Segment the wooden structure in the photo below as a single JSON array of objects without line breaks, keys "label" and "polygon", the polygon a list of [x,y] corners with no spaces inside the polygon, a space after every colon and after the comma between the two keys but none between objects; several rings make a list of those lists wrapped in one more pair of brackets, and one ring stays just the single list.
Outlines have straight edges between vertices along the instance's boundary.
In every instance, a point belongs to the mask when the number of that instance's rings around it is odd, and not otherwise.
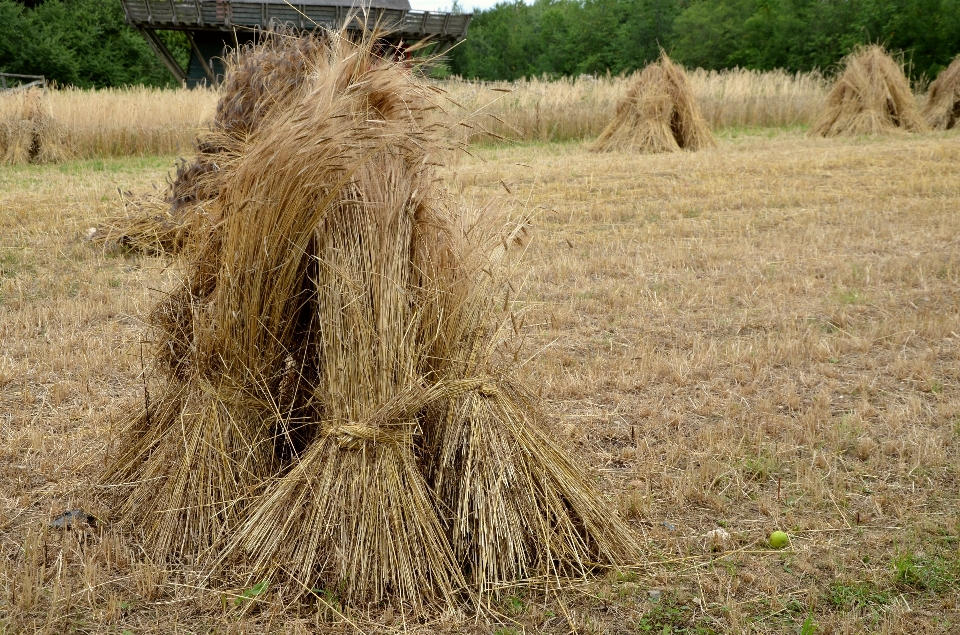
[{"label": "wooden structure", "polygon": [[25,90],[31,87],[38,86],[41,88],[46,88],[47,81],[43,75],[29,75],[9,73],[0,73],[0,92]]},{"label": "wooden structure", "polygon": [[[219,84],[224,71],[221,58],[226,47],[239,46],[256,38],[259,33],[279,25],[307,31],[318,28],[359,30],[377,25],[390,31],[389,43],[396,46],[426,40],[436,42],[431,53],[440,54],[465,37],[472,15],[417,11],[411,10],[408,0],[374,0],[359,10],[341,0],[185,0],[121,0],[127,22],[137,28],[174,76],[189,86]],[[191,45],[191,55],[188,68],[182,68],[158,35],[159,30],[183,31]]]}]

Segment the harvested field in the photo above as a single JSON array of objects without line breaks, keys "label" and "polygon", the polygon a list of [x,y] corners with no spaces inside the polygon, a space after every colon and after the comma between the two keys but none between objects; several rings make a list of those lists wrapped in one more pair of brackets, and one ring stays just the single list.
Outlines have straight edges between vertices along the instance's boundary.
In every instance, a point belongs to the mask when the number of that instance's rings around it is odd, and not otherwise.
[{"label": "harvested field", "polygon": [[[518,329],[527,339],[518,354],[528,384],[539,388],[558,436],[594,471],[603,491],[642,537],[644,559],[619,573],[589,580],[537,579],[508,590],[477,619],[455,611],[422,626],[411,612],[343,611],[335,589],[323,589],[293,606],[281,606],[268,588],[209,589],[186,561],[174,568],[149,562],[134,539],[114,534],[110,525],[65,531],[48,526],[60,512],[76,508],[109,519],[103,496],[92,490],[125,417],[142,404],[141,345],[146,313],[183,272],[171,259],[99,252],[81,239],[88,228],[119,210],[118,189],[144,191],[170,174],[174,157],[0,168],[0,632],[374,632],[591,632],[798,633],[805,622],[817,633],[952,633],[960,622],[960,243],[960,136],[955,132],[855,140],[810,139],[798,132],[720,134],[717,148],[667,155],[593,154],[581,143],[481,147],[444,171],[470,200],[485,201],[496,193],[538,214],[518,304],[529,307]],[[773,551],[764,540],[774,528],[789,532],[789,547]]]}]

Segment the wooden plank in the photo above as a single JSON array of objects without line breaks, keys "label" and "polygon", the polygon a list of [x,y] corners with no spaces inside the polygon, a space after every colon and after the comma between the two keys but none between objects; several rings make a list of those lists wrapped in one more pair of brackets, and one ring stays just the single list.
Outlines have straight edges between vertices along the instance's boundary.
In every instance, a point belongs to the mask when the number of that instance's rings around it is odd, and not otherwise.
[{"label": "wooden plank", "polygon": [[184,83],[186,80],[187,74],[180,66],[167,48],[153,30],[138,26],[137,28],[157,55],[179,82]]},{"label": "wooden plank", "polygon": [[204,57],[196,43],[192,33],[189,31],[184,31],[185,34],[191,46],[193,52],[200,62],[202,67],[210,82],[211,86],[217,86],[217,82],[215,74]]},{"label": "wooden plank", "polygon": [[[289,24],[302,31],[311,30],[320,25],[336,30],[341,28],[362,29],[377,26],[390,29],[394,38],[410,40],[433,35],[437,41],[448,39],[454,41],[464,38],[471,18],[471,14],[452,14],[444,12],[417,11],[377,6],[360,13],[346,4],[348,0],[297,0],[294,4],[283,0],[120,0],[129,24],[153,30],[160,28],[189,28],[194,25],[229,31],[231,26],[269,28],[271,23]],[[381,5],[395,4],[404,0],[382,0]],[[357,16],[356,23],[344,24],[349,16]]]}]

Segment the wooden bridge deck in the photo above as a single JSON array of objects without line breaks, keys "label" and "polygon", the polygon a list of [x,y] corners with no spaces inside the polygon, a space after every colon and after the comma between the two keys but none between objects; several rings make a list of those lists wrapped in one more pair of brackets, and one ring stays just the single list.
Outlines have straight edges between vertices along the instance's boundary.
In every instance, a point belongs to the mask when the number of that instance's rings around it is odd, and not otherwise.
[{"label": "wooden bridge deck", "polygon": [[[127,22],[138,29],[174,76],[189,85],[204,83],[216,84],[221,76],[222,64],[219,59],[225,46],[241,44],[255,37],[255,32],[282,25],[306,31],[321,28],[336,30],[343,28],[361,30],[377,27],[389,31],[391,42],[414,42],[427,39],[435,43],[431,54],[441,54],[465,37],[472,15],[410,10],[408,0],[371,0],[364,10],[336,4],[337,0],[298,0],[294,2],[283,0],[121,0]],[[191,45],[191,59],[188,69],[181,68],[156,32],[163,30],[184,31]]]}]

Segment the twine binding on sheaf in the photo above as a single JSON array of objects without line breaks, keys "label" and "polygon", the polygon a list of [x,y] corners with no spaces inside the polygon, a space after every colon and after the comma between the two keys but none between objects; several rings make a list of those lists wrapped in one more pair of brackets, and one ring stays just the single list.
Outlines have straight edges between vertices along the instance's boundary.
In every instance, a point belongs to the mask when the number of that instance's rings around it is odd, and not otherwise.
[{"label": "twine binding on sheaf", "polygon": [[362,422],[335,423],[325,426],[323,434],[335,437],[341,449],[359,449],[365,443],[382,443],[398,445],[411,444],[419,424],[414,418],[416,412],[438,401],[453,399],[472,391],[483,397],[496,397],[500,392],[492,378],[484,377],[451,380],[442,380],[427,388],[419,386],[408,390],[388,402],[366,421]]}]

